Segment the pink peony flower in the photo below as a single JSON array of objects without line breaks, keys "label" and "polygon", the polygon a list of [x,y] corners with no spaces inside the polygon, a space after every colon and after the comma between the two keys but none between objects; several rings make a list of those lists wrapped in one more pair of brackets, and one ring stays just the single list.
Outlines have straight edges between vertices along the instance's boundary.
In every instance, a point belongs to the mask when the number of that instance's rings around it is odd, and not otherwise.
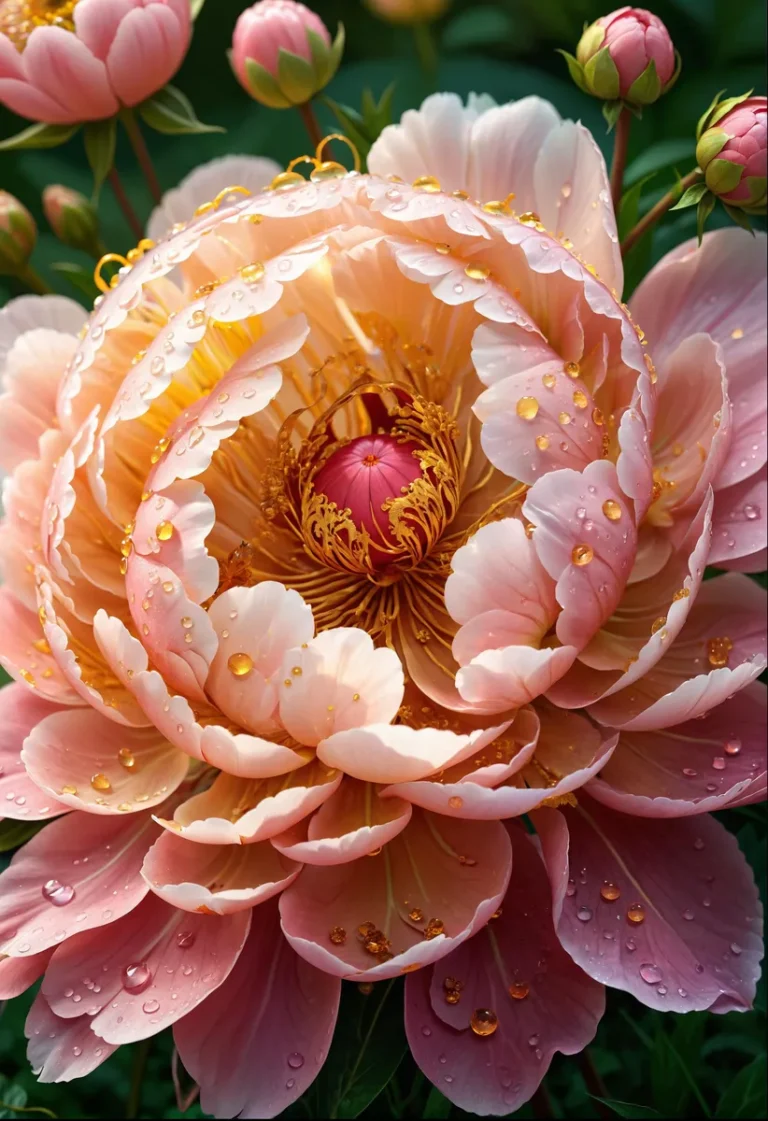
[{"label": "pink peony flower", "polygon": [[336,39],[332,44],[330,33],[319,16],[297,0],[259,0],[240,15],[234,31],[231,61],[237,80],[255,99],[271,108],[285,108],[307,102],[330,81],[339,65],[344,42],[343,29],[339,29]]},{"label": "pink peony flower", "polygon": [[[220,1116],[274,1116],[307,1090],[329,1051],[342,979],[371,982],[406,974],[406,1026],[415,1061],[452,1101],[475,1112],[507,1114],[533,1094],[556,1050],[574,1054],[593,1038],[610,984],[654,1008],[731,1010],[751,1004],[761,955],[758,891],[734,840],[708,813],[765,797],[765,592],[742,572],[762,567],[765,548],[765,244],[734,228],[678,249],[658,265],[626,308],[604,164],[590,135],[535,98],[496,108],[439,94],[384,133],[370,153],[370,174],[308,180],[282,175],[256,196],[224,195],[127,267],[81,330],[81,312],[58,298],[14,301],[0,315],[6,389],[0,408],[6,515],[0,534],[0,661],[17,680],[0,693],[0,803],[21,820],[52,819],[0,875],[0,999],[44,978],[27,1023],[30,1061],[48,1082],[88,1074],[118,1046],[172,1027],[183,1065],[200,1082],[202,1109]],[[706,563],[734,570],[702,583]],[[515,819],[532,814],[536,844]],[[714,875],[706,909],[697,885]]]},{"label": "pink peony flower", "polygon": [[707,186],[725,202],[758,213],[764,213],[766,206],[766,185],[768,177],[768,99],[762,96],[733,99],[735,103],[715,104],[702,123],[697,148],[697,161],[704,172]]},{"label": "pink peony flower", "polygon": [[[652,103],[670,86],[676,75],[677,59],[675,50],[667,28],[659,18],[647,10],[626,6],[600,18],[586,29],[577,47],[577,59],[582,68],[582,78],[589,92],[598,97],[612,99],[623,98],[634,104],[643,105]],[[641,79],[652,62],[655,68],[655,80]]]},{"label": "pink peony flower", "polygon": [[191,35],[190,0],[58,0],[31,17],[29,4],[20,6],[17,0],[0,0],[0,102],[15,113],[36,121],[54,124],[68,124],[107,118],[117,113],[121,106],[134,106],[153,95],[175,75],[187,51]]}]

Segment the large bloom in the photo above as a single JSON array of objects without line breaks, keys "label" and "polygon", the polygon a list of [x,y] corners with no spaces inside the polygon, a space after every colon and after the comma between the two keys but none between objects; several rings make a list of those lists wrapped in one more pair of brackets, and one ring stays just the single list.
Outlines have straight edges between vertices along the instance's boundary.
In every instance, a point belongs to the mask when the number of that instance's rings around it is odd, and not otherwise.
[{"label": "large bloom", "polygon": [[66,124],[110,118],[123,106],[133,107],[159,90],[175,75],[187,51],[191,36],[191,12],[189,0],[0,0],[0,101],[13,112],[36,121],[52,124]]},{"label": "large bloom", "polygon": [[[31,1062],[50,1080],[86,1074],[117,1046],[174,1025],[178,1050],[212,1113],[273,1116],[304,1091],[327,1054],[343,978],[372,981],[408,973],[406,1023],[416,1061],[453,1101],[481,1112],[509,1113],[535,1089],[556,1049],[572,1054],[591,1039],[605,1003],[602,983],[628,989],[652,1007],[729,1009],[749,1006],[760,961],[760,907],[751,873],[731,838],[705,812],[764,796],[764,593],[746,574],[764,549],[765,423],[757,416],[765,338],[762,247],[737,230],[676,251],[645,281],[631,310],[620,303],[621,265],[603,162],[589,134],[535,98],[497,109],[439,94],[384,134],[370,154],[370,174],[277,175],[270,189],[249,198],[227,190],[122,272],[79,334],[77,312],[64,301],[19,301],[4,312],[7,391],[0,412],[7,519],[3,529],[2,662],[18,682],[2,692],[6,806],[28,820],[62,815],[22,849],[0,881],[7,912],[0,922],[0,995],[21,991],[46,971],[28,1023]],[[707,561],[738,570],[702,584]],[[540,838],[535,844],[514,819],[531,812]]]}]

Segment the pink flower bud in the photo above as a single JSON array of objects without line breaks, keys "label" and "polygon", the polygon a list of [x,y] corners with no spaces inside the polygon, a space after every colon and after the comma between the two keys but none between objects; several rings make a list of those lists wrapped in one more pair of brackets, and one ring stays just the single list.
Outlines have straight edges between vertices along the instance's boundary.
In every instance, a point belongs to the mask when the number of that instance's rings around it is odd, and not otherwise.
[{"label": "pink flower bud", "polygon": [[343,31],[341,27],[333,43],[327,27],[317,14],[295,0],[261,0],[240,15],[235,28],[231,61],[238,80],[254,99],[272,108],[286,108],[307,102],[331,80],[338,66],[343,48]]},{"label": "pink flower bud", "polygon": [[189,0],[67,0],[30,4],[0,0],[0,101],[15,113],[33,120],[51,124],[69,124],[112,117],[123,106],[134,106],[149,98],[169,82],[183,61],[191,39],[191,9]]},{"label": "pink flower bud", "polygon": [[441,17],[450,4],[450,0],[366,0],[367,5],[378,17],[393,23],[409,24],[430,22]]},{"label": "pink flower bud", "polygon": [[78,192],[61,185],[53,185],[46,188],[43,194],[43,207],[45,215],[56,237],[67,246],[84,251],[93,256],[100,256],[99,226],[97,212],[91,201]]},{"label": "pink flower bud", "polygon": [[0,190],[0,273],[15,275],[26,267],[37,240],[37,228],[32,216],[19,200],[4,190]]},{"label": "pink flower bud", "polygon": [[662,21],[656,16],[644,9],[625,7],[599,19],[586,29],[577,47],[576,58],[582,69],[583,87],[594,96],[607,100],[622,99],[635,107],[650,104],[671,86],[677,75],[678,60],[670,35]]},{"label": "pink flower bud", "polygon": [[713,107],[704,119],[697,146],[697,161],[704,172],[707,187],[727,204],[756,213],[765,211],[768,167],[767,145],[768,135],[768,98],[760,96],[733,99]]}]

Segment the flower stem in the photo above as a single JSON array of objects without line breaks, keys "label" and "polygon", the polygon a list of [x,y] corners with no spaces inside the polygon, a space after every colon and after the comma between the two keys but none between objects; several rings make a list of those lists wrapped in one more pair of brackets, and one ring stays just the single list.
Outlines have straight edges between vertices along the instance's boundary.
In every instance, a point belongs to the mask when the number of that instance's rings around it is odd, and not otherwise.
[{"label": "flower stem", "polygon": [[141,1097],[148,1056],[152,1042],[151,1038],[142,1041],[135,1045],[130,1094],[126,1107],[126,1118],[130,1121],[139,1117],[141,1106]]},{"label": "flower stem", "polygon": [[431,28],[427,22],[417,22],[413,26],[414,41],[422,70],[432,88],[436,83],[438,64],[438,54]]},{"label": "flower stem", "polygon": [[621,252],[624,257],[651,227],[678,201],[686,190],[700,179],[702,172],[697,167],[670,190],[633,228],[621,244]]},{"label": "flower stem", "polygon": [[618,220],[623,190],[623,181],[626,164],[631,121],[631,115],[628,109],[622,108],[616,126],[613,159],[610,178],[612,199],[615,213]]},{"label": "flower stem", "polygon": [[298,106],[299,111],[312,145],[314,152],[323,140],[323,136],[311,100]]},{"label": "flower stem", "polygon": [[156,205],[162,201],[162,193],[157,175],[152,162],[151,157],[136,117],[131,109],[124,109],[121,113],[121,119],[125,127],[136,158],[143,173],[151,195]]},{"label": "flower stem", "polygon": [[40,295],[52,294],[53,290],[32,266],[28,265],[14,275],[18,280],[33,292]]},{"label": "flower stem", "polygon": [[144,236],[142,224],[136,214],[126,193],[117,170],[113,167],[109,172],[108,177],[113,194],[125,217],[137,242]]}]

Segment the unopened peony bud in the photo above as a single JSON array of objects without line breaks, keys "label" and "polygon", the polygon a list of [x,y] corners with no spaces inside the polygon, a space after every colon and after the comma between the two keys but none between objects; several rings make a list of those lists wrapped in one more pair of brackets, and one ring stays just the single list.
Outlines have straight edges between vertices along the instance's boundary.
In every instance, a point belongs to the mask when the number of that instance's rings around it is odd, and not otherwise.
[{"label": "unopened peony bud", "polygon": [[330,81],[339,66],[344,44],[344,31],[341,25],[333,42],[328,30],[318,15],[294,0],[261,0],[241,14],[235,27],[231,60],[237,78],[254,99],[271,108],[288,108],[306,103]]},{"label": "unopened peony bud", "polygon": [[599,19],[585,30],[577,48],[576,58],[566,55],[572,77],[585,92],[606,101],[621,102],[637,110],[654,102],[671,87],[679,74],[680,60],[665,25],[658,17],[643,9],[625,7]]},{"label": "unopened peony bud", "polygon": [[37,228],[31,214],[16,198],[6,191],[0,190],[0,273],[14,275],[18,274],[25,270],[37,240]]},{"label": "unopened peony bud", "polygon": [[451,0],[366,0],[367,6],[379,17],[389,22],[404,24],[424,23],[433,21],[441,17],[450,5]]},{"label": "unopened peony bud", "polygon": [[729,206],[755,214],[766,213],[768,106],[768,99],[763,96],[753,97],[747,94],[720,102],[716,100],[699,123],[696,156],[700,168],[704,171],[707,188]]},{"label": "unopened peony bud", "polygon": [[61,185],[54,185],[46,188],[43,194],[43,207],[45,215],[56,237],[68,247],[84,251],[94,257],[101,255],[98,215],[95,208],[89,199],[78,192]]}]

